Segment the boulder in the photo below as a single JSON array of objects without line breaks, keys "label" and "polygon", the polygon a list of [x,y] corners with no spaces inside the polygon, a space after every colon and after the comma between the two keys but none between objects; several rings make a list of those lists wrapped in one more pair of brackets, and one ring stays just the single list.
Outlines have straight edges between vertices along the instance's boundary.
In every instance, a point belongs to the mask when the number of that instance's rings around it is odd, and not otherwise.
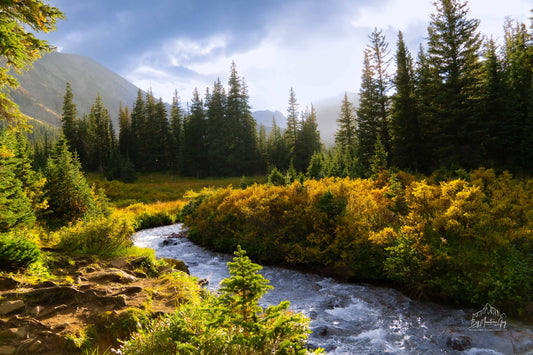
[{"label": "boulder", "polygon": [[15,353],[17,349],[13,346],[7,345],[3,345],[1,346],[0,347],[0,355],[10,355],[15,354]]},{"label": "boulder", "polygon": [[185,272],[185,273],[189,274],[189,270],[186,264],[181,260],[179,260],[171,258],[162,258],[162,260],[166,262],[166,264],[172,268],[172,269]]},{"label": "boulder", "polygon": [[25,307],[25,305],[24,301],[20,300],[15,300],[13,301],[7,301],[0,304],[0,315],[3,315],[11,313],[19,310]]},{"label": "boulder", "polygon": [[125,272],[125,271],[118,269],[111,269],[104,271],[99,271],[84,275],[89,281],[94,282],[108,282],[121,283],[125,284],[126,283],[130,283],[136,281],[136,277]]}]

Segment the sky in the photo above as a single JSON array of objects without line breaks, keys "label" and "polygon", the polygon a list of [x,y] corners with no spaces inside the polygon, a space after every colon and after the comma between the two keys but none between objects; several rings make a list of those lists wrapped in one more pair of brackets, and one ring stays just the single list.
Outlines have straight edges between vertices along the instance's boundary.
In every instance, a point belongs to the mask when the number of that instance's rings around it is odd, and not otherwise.
[{"label": "sky", "polygon": [[[343,92],[359,92],[364,49],[368,42],[368,36],[375,28],[383,29],[393,56],[399,29],[403,33],[409,49],[415,56],[421,42],[425,41],[430,14],[435,12],[432,0],[152,0],[49,0],[49,4],[58,7],[67,17],[58,23],[57,31],[39,37],[47,40],[61,52],[78,54],[90,57],[127,79],[143,90],[152,89],[154,95],[170,103],[176,89],[183,104],[190,99],[195,86],[202,94],[218,77],[226,87],[232,60],[236,63],[238,74],[246,79],[249,89],[250,103],[254,111],[268,109],[286,112],[290,88],[294,89],[301,108],[321,99],[337,96]],[[470,18],[480,19],[480,33],[502,40],[505,17],[517,19],[529,25],[530,10],[533,6],[532,0],[469,0]]]}]

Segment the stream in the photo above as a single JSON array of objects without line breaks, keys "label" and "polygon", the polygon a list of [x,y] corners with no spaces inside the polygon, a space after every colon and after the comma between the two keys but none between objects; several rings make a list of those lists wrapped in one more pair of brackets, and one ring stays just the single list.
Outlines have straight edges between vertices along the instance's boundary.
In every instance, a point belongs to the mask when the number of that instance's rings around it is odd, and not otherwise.
[{"label": "stream", "polygon": [[[533,354],[533,327],[509,320],[503,330],[497,331],[482,326],[475,329],[470,329],[472,317],[480,309],[460,310],[429,302],[412,300],[396,290],[364,284],[350,284],[314,274],[301,272],[275,267],[265,266],[260,272],[274,288],[261,299],[260,306],[276,305],[285,300],[290,300],[290,310],[303,313],[311,319],[310,327],[313,332],[309,337],[307,345],[311,348],[321,347],[329,354],[503,354],[522,353]],[[168,257],[183,260],[187,265],[192,275],[209,280],[208,289],[216,290],[220,281],[229,276],[226,263],[232,260],[232,255],[212,252],[194,244],[186,238],[166,238],[182,230],[182,224],[169,226],[140,231],[134,235],[135,245],[154,249],[157,257]]]}]

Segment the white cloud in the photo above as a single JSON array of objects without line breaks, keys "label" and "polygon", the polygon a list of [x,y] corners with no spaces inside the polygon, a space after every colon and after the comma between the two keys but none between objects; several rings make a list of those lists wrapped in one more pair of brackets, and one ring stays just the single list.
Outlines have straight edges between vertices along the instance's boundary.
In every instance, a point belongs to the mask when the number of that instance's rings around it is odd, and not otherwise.
[{"label": "white cloud", "polygon": [[[275,109],[285,112],[290,87],[294,87],[301,109],[314,101],[348,91],[355,92],[359,90],[363,52],[368,40],[368,35],[375,27],[384,29],[393,56],[398,29],[403,31],[412,52],[416,52],[419,44],[426,35],[426,29],[430,14],[435,11],[431,0],[389,0],[380,5],[376,3],[370,6],[348,9],[330,21],[330,28],[324,22],[319,26],[299,20],[301,27],[296,27],[289,19],[297,15],[298,8],[293,9],[294,13],[283,13],[283,19],[272,22],[265,36],[253,46],[237,51],[233,50],[233,41],[239,40],[231,34],[216,33],[199,40],[182,37],[168,41],[155,50],[148,51],[141,57],[133,70],[125,76],[143,89],[152,88],[155,95],[169,102],[176,88],[184,101],[189,100],[195,86],[202,93],[219,76],[224,84],[228,77],[231,61],[235,61],[240,75],[246,77],[253,109]],[[501,2],[482,0],[470,0],[471,17],[482,19],[480,32],[500,36],[505,15],[526,21],[529,12],[527,0],[507,0],[503,6]],[[175,71],[179,66],[185,74]]]}]

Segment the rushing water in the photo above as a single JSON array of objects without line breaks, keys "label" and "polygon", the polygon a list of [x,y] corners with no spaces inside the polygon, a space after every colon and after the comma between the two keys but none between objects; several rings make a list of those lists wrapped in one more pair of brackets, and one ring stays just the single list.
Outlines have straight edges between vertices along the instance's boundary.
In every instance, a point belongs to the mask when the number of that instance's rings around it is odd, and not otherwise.
[{"label": "rushing water", "polygon": [[[311,318],[311,334],[308,341],[310,347],[322,347],[330,354],[447,354],[486,354],[533,353],[533,327],[510,321],[505,331],[469,330],[474,310],[462,310],[449,308],[432,303],[412,300],[396,290],[368,285],[343,283],[317,275],[272,267],[264,267],[261,273],[274,288],[260,300],[262,306],[277,304],[285,299],[290,301],[292,310],[303,313]],[[216,290],[221,280],[229,276],[226,264],[233,256],[209,251],[192,243],[186,238],[170,239],[170,243],[163,243],[170,234],[179,232],[183,226],[178,224],[138,232],[135,236],[136,245],[155,249],[157,257],[169,257],[182,260],[187,264],[192,275],[209,280],[209,289]]]}]

